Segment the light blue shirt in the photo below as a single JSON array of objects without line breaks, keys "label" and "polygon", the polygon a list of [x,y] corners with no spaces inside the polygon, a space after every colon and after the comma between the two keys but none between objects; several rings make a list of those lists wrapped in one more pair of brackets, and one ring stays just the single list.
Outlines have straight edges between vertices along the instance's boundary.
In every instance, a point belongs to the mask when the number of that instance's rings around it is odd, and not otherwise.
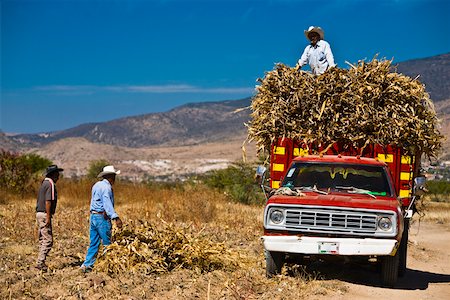
[{"label": "light blue shirt", "polygon": [[92,195],[91,199],[90,210],[93,211],[101,212],[105,211],[109,218],[114,219],[118,217],[118,216],[114,209],[114,196],[111,184],[106,178],[101,181],[97,181],[92,188]]},{"label": "light blue shirt", "polygon": [[317,75],[322,74],[329,68],[335,66],[334,58],[330,47],[329,43],[323,40],[319,40],[315,46],[309,45],[306,47],[301,57],[298,62],[299,66],[301,67],[308,63],[310,66],[312,73]]}]

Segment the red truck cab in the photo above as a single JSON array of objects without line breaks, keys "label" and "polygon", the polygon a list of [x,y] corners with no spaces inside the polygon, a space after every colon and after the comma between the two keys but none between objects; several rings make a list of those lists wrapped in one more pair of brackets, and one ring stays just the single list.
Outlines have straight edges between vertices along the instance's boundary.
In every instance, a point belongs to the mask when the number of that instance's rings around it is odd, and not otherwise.
[{"label": "red truck cab", "polygon": [[[417,157],[403,155],[402,150],[388,146],[370,145],[361,150],[343,145],[337,145],[323,149],[317,146],[300,144],[288,139],[279,139],[271,148],[270,184],[273,189],[264,209],[264,234],[262,238],[266,256],[266,273],[268,277],[279,274],[287,256],[318,256],[325,258],[330,255],[365,257],[378,260],[381,265],[381,277],[383,285],[392,286],[396,283],[398,275],[403,275],[406,269],[406,261],[409,220],[406,212],[410,209],[412,189],[417,167],[415,163]],[[311,155],[313,149],[325,155]]]}]

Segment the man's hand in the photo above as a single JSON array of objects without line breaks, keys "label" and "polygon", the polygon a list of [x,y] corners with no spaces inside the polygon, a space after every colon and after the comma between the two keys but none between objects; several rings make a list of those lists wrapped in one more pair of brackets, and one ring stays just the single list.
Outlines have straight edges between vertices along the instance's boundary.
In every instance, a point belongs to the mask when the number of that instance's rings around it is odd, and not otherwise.
[{"label": "man's hand", "polygon": [[49,219],[47,216],[46,222],[44,227],[48,228],[51,227],[51,216]]},{"label": "man's hand", "polygon": [[118,228],[121,228],[123,224],[120,218],[118,217],[114,219],[115,223]]}]

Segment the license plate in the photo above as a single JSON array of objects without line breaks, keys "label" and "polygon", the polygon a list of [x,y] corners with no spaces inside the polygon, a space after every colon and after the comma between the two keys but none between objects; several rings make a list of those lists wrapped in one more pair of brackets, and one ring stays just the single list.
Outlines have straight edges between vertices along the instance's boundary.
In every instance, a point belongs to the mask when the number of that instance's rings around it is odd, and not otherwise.
[{"label": "license plate", "polygon": [[321,242],[318,244],[318,248],[319,254],[338,254],[339,252],[339,243]]}]

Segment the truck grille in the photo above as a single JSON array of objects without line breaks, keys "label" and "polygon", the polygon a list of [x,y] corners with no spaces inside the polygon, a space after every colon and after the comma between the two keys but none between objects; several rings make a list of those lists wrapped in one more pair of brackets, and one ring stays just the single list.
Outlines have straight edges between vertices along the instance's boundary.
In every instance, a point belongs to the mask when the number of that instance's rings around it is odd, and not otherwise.
[{"label": "truck grille", "polygon": [[374,233],[377,228],[377,214],[358,213],[347,211],[334,211],[336,210],[328,211],[324,210],[320,211],[313,211],[305,209],[299,210],[286,210],[286,227],[291,228],[303,229],[310,230],[314,229],[328,231],[331,229],[335,231],[346,232]]}]

